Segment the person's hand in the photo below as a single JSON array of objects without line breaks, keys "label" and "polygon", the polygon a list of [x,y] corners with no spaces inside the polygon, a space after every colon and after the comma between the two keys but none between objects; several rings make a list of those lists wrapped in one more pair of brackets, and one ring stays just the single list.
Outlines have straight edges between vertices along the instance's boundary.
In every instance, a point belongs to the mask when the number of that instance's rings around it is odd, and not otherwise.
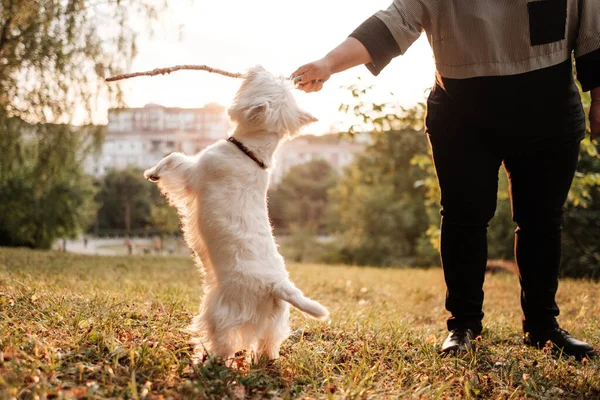
[{"label": "person's hand", "polygon": [[332,73],[327,61],[324,59],[320,59],[320,60],[306,64],[297,69],[290,77],[295,80],[297,88],[306,92],[315,92],[321,90],[324,82],[326,82],[330,77]]},{"label": "person's hand", "polygon": [[600,99],[592,100],[589,113],[589,117],[591,132],[591,139],[593,140],[600,137]]}]

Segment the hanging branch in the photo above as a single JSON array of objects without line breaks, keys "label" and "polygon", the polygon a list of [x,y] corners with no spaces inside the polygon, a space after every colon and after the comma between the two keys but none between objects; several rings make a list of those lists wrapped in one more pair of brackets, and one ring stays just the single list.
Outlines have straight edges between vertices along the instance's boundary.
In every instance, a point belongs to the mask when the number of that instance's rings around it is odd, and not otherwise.
[{"label": "hanging branch", "polygon": [[229,77],[236,78],[241,78],[245,75],[241,73],[234,73],[215,68],[210,67],[205,65],[178,65],[173,67],[165,68],[157,68],[151,71],[139,72],[120,75],[112,77],[106,78],[106,81],[109,82],[131,78],[141,76],[152,76],[168,74],[180,70],[197,70],[206,71],[211,73],[215,73]]}]

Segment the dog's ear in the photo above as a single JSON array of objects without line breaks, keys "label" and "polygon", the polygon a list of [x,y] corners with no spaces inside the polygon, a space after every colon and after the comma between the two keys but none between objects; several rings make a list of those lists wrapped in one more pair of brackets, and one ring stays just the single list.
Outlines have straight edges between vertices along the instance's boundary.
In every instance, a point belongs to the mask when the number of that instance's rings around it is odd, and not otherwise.
[{"label": "dog's ear", "polygon": [[294,110],[293,118],[284,119],[284,124],[279,131],[284,132],[291,138],[296,137],[300,132],[301,128],[307,125],[318,121],[319,120],[309,113],[300,109]]},{"label": "dog's ear", "polygon": [[301,110],[300,109],[299,114],[300,127],[316,122],[318,122],[318,119],[311,114],[305,111]]},{"label": "dog's ear", "polygon": [[250,105],[244,112],[246,119],[251,122],[258,122],[262,120],[265,116],[268,111],[269,107],[268,102],[263,101],[255,104]]},{"label": "dog's ear", "polygon": [[243,120],[255,123],[260,121],[264,118],[268,111],[269,105],[267,101],[263,100],[257,100],[250,104],[243,104],[237,103],[233,105],[229,108],[228,112],[233,122],[239,122]]}]

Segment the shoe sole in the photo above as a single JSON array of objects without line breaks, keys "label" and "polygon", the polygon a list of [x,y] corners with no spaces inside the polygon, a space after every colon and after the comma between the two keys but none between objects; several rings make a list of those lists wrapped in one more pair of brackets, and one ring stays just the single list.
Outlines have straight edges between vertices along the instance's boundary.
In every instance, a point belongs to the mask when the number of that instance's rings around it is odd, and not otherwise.
[{"label": "shoe sole", "polygon": [[[568,353],[564,351],[564,348],[560,348],[553,344],[552,347],[552,352],[567,356],[573,357],[579,361],[584,358],[593,359],[596,355],[595,349],[590,352],[580,353]],[[525,346],[533,347],[539,349],[543,349],[547,346],[546,343],[540,343],[542,342],[535,343],[524,341]]]}]

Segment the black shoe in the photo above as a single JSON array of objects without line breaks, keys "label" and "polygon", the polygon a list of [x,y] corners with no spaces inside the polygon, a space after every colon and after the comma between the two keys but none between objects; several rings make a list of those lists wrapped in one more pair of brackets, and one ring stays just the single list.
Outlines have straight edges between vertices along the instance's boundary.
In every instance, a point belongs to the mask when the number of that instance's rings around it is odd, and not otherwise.
[{"label": "black shoe", "polygon": [[589,344],[574,338],[566,331],[558,327],[554,327],[540,332],[525,332],[524,343],[528,345],[540,348],[544,348],[550,341],[555,350],[560,351],[565,354],[580,359],[587,357],[588,358],[595,356],[594,348]]},{"label": "black shoe", "polygon": [[442,345],[442,352],[447,354],[452,352],[457,353],[466,353],[470,351],[473,347],[472,342],[476,336],[474,331],[470,329],[466,328],[456,328],[458,329],[452,330]]}]

